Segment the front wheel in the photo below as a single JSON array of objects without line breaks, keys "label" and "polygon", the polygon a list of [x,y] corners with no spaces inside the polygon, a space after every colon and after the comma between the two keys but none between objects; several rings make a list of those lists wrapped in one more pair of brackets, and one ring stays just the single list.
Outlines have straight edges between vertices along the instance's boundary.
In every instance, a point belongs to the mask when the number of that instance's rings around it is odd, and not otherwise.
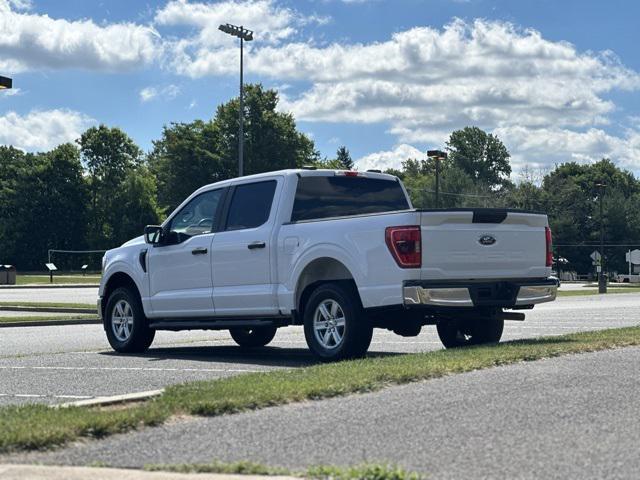
[{"label": "front wheel", "polygon": [[117,288],[109,297],[106,303],[104,324],[108,341],[114,350],[121,353],[141,353],[147,350],[153,341],[155,334],[155,330],[149,328],[141,303],[136,293],[127,288]]},{"label": "front wheel", "polygon": [[363,311],[355,287],[336,283],[327,283],[316,288],[311,295],[304,310],[304,328],[306,341],[311,351],[320,359],[324,361],[333,361],[361,357],[365,355],[371,342],[373,332],[373,328]]},{"label": "front wheel", "polygon": [[265,346],[272,341],[276,334],[277,328],[269,326],[264,326],[262,327],[247,327],[245,328],[241,327],[231,328],[229,331],[232,338],[239,346],[247,348],[253,348]]},{"label": "front wheel", "polygon": [[437,327],[438,335],[445,348],[453,348],[499,342],[503,333],[504,323],[504,319],[493,317],[470,320],[454,320],[438,322]]}]

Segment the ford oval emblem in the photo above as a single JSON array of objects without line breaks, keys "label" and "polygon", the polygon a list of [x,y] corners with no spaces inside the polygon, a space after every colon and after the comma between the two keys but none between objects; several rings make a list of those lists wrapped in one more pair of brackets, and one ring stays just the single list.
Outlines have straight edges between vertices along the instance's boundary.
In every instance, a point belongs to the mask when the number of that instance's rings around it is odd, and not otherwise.
[{"label": "ford oval emblem", "polygon": [[490,235],[483,235],[478,240],[481,245],[488,246],[495,244],[496,240],[496,238]]}]

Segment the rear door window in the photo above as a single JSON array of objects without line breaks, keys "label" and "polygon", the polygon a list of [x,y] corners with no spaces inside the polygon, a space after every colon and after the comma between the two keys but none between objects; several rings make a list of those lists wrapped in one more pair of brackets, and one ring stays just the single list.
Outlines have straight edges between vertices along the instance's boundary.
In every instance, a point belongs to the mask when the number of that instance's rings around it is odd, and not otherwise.
[{"label": "rear door window", "polygon": [[308,176],[299,178],[292,214],[291,221],[297,221],[395,211],[408,209],[409,205],[403,189],[398,181],[361,177],[334,176]]},{"label": "rear door window", "polygon": [[255,228],[267,222],[273,202],[277,182],[274,179],[269,181],[259,182],[240,185],[236,187],[229,207],[226,230],[238,230],[242,229]]}]

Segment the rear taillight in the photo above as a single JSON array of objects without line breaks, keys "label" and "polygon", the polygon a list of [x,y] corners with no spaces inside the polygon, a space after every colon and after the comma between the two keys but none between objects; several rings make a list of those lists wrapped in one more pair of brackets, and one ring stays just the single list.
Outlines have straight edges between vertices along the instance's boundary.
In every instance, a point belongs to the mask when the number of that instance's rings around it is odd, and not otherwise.
[{"label": "rear taillight", "polygon": [[549,227],[545,227],[546,247],[546,265],[547,267],[551,267],[553,262],[552,233]]},{"label": "rear taillight", "polygon": [[421,268],[421,231],[420,226],[399,226],[397,227],[387,227],[385,233],[385,240],[388,248],[400,268]]}]

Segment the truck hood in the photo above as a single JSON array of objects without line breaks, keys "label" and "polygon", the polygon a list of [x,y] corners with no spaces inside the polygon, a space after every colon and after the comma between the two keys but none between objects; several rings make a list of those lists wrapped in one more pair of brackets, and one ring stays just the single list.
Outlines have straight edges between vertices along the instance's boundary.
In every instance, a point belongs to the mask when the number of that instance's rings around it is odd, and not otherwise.
[{"label": "truck hood", "polygon": [[121,245],[121,247],[126,247],[143,244],[145,243],[144,236],[145,235],[141,235],[130,240]]}]

